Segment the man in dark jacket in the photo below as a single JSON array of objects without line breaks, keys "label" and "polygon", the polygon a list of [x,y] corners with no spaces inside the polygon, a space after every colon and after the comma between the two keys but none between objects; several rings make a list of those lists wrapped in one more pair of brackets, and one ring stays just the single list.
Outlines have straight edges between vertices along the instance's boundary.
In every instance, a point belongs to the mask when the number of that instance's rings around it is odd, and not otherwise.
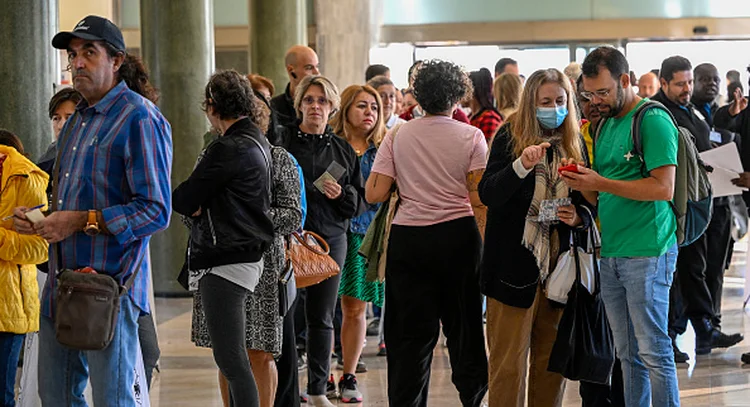
[{"label": "man in dark jacket", "polygon": [[720,106],[715,102],[719,94],[719,88],[721,79],[717,68],[713,64],[705,63],[695,67],[694,72],[694,87],[691,102],[705,119],[709,127],[714,127],[714,117]]},{"label": "man in dark jacket", "polygon": [[[721,332],[717,316],[719,312],[716,308],[714,298],[720,298],[723,285],[723,276],[730,237],[731,215],[728,198],[715,198],[712,220],[707,231],[695,243],[680,249],[677,264],[677,273],[670,295],[670,307],[669,330],[672,339],[676,362],[686,362],[689,356],[679,350],[674,340],[676,336],[685,332],[688,318],[696,331],[696,355],[707,354],[713,349],[733,346],[744,338],[741,334],[727,335]],[[692,66],[686,58],[679,56],[673,56],[663,61],[660,73],[661,89],[653,99],[665,105],[676,119],[679,126],[686,128],[693,134],[695,143],[699,151],[705,151],[722,142],[721,134],[713,131],[705,119],[690,101],[693,91],[693,77]]]},{"label": "man in dark jacket", "polygon": [[295,89],[305,76],[319,75],[319,62],[318,57],[315,51],[307,46],[299,45],[295,45],[288,50],[285,57],[285,62],[286,68],[289,78],[289,82],[285,89],[284,93],[276,96],[271,101],[271,106],[273,110],[278,116],[279,124],[285,126],[293,123],[298,119],[294,107]]}]

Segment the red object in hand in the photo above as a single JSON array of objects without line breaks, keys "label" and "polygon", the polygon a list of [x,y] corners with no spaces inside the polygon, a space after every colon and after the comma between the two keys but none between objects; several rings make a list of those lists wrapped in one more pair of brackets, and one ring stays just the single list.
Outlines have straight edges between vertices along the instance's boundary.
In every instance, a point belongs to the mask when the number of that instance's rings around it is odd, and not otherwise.
[{"label": "red object in hand", "polygon": [[93,268],[89,267],[84,267],[84,268],[76,270],[76,272],[91,274],[98,274]]},{"label": "red object in hand", "polygon": [[580,173],[578,169],[578,165],[574,164],[570,164],[559,168],[557,172],[562,173],[564,171],[576,173]]}]

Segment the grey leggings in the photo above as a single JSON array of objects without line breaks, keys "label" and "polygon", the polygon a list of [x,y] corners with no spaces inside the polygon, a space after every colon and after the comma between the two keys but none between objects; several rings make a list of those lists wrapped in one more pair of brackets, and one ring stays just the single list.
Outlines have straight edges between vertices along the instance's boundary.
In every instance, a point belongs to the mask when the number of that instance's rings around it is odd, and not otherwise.
[{"label": "grey leggings", "polygon": [[203,305],[208,332],[211,339],[214,358],[218,367],[229,383],[230,395],[230,406],[245,407],[259,407],[259,397],[246,348],[245,320],[246,322],[245,301],[249,292],[244,288],[216,275],[208,274],[201,278],[199,285],[199,290],[202,297]]}]

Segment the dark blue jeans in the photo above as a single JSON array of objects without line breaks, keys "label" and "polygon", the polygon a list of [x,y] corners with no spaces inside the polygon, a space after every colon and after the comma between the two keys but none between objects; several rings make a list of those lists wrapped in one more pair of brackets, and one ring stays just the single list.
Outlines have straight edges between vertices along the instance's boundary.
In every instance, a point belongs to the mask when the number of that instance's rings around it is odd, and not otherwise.
[{"label": "dark blue jeans", "polygon": [[20,353],[25,335],[2,332],[0,335],[0,365],[3,369],[0,373],[0,379],[3,385],[3,397],[4,406],[9,407],[15,406],[14,394],[16,377]]}]

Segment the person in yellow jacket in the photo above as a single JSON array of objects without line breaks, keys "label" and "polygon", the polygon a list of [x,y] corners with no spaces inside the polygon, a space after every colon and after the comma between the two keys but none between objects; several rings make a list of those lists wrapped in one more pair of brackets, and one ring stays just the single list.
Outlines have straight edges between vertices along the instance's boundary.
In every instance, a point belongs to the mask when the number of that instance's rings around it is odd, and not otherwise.
[{"label": "person in yellow jacket", "polygon": [[23,145],[16,135],[6,130],[0,130],[0,219],[0,290],[0,383],[2,387],[2,400],[4,406],[14,406],[14,388],[18,361],[25,334],[38,331],[40,315],[36,265],[48,260],[48,244],[42,237],[35,235],[22,235],[13,230],[13,220],[6,217],[13,214],[13,209],[20,206],[31,207],[47,204],[46,189],[49,176],[23,155]]}]

